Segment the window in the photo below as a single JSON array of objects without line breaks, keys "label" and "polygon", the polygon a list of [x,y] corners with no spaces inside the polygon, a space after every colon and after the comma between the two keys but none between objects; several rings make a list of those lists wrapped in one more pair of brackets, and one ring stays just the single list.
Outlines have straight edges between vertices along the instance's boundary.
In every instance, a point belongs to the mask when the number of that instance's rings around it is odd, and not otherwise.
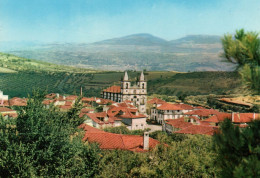
[{"label": "window", "polygon": [[126,83],[126,89],[128,89],[129,85],[128,87],[128,83]]},{"label": "window", "polygon": [[144,82],[142,85],[142,89],[144,89]]}]

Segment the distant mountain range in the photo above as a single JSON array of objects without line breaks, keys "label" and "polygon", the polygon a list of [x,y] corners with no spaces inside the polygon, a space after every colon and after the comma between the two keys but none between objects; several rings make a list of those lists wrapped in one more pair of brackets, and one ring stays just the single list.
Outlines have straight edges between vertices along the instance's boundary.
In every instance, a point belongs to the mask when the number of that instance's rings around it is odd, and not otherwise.
[{"label": "distant mountain range", "polygon": [[144,69],[149,70],[154,70],[185,71],[224,71],[233,70],[235,67],[230,64],[222,62],[220,55],[222,51],[221,41],[219,36],[199,35],[191,35],[175,40],[168,41],[150,34],[135,34],[128,36],[106,40],[89,44],[85,43],[56,43],[46,44],[38,42],[22,42],[6,43],[0,42],[0,51],[2,51],[17,55],[22,57],[41,60],[58,64],[77,66],[78,67],[91,68],[105,70],[140,70]]}]

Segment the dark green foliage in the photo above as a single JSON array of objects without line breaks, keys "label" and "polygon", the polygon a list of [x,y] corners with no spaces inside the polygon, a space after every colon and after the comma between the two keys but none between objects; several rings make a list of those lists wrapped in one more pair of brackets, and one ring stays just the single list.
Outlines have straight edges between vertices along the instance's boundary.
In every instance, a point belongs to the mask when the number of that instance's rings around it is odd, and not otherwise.
[{"label": "dark green foliage", "polygon": [[[112,85],[120,85],[120,79],[124,74],[121,72],[109,72],[99,71],[101,72],[86,69],[63,66],[32,60],[21,58],[11,55],[0,53],[0,77],[1,89],[11,97],[27,97],[28,93],[32,94],[32,88],[36,87],[43,88],[47,87],[49,93],[71,94],[75,93],[79,95],[81,86],[83,90],[83,96],[91,97],[94,96],[100,97],[101,90]],[[229,93],[239,86],[238,74],[234,72],[199,72],[183,73],[160,71],[150,71],[145,73],[148,80],[148,94],[164,94],[168,96],[194,95],[214,93],[216,94]],[[129,71],[130,78],[134,80],[140,73]],[[13,62],[13,59],[20,61],[18,62]]]},{"label": "dark green foliage", "polygon": [[229,34],[225,35],[222,39],[222,45],[224,50],[224,54],[223,55],[227,60],[228,61],[232,63],[237,64],[237,68],[238,68],[244,82],[244,84],[257,94],[260,94],[260,42],[259,33],[253,32],[245,32],[244,29],[239,29],[241,30],[237,30],[233,38],[233,36]]},{"label": "dark green foliage", "polygon": [[233,125],[230,120],[226,119],[221,126],[221,133],[214,135],[214,147],[218,154],[217,160],[218,166],[222,169],[221,173],[222,177],[260,177],[260,121],[255,121],[249,124],[249,127],[241,129],[238,127]]},{"label": "dark green foliage", "polygon": [[[90,177],[99,171],[97,169],[99,157],[98,155],[99,149],[94,145],[85,145],[81,140],[83,135],[79,132],[75,132],[75,126],[78,122],[74,114],[77,109],[72,110],[70,115],[59,112],[53,107],[46,109],[42,104],[42,94],[35,92],[33,98],[29,98],[28,102],[28,106],[21,109],[19,117],[11,123],[7,120],[1,119],[0,142],[1,147],[0,154],[0,170],[1,176],[28,177],[41,176],[45,177],[64,176],[72,177],[79,176]],[[70,121],[71,116],[75,117]]]},{"label": "dark green foliage", "polygon": [[223,72],[217,71],[219,72],[201,72],[181,73],[177,73],[176,75],[165,78],[160,78],[152,79],[148,81],[148,94],[165,94],[169,96],[175,95],[179,97],[184,98],[188,95],[198,95],[217,94],[230,93],[234,93],[234,89],[238,88],[240,87],[239,74],[236,72]]},{"label": "dark green foliage", "polygon": [[82,103],[80,103],[80,100],[83,98],[81,97],[77,97],[77,98],[72,108],[66,113],[67,115],[67,117],[64,117],[68,119],[68,121],[67,122],[72,126],[70,127],[75,128],[84,122],[84,119],[79,117],[80,112],[83,107]]},{"label": "dark green foliage", "polygon": [[149,131],[149,129],[141,130],[135,130],[131,131],[124,126],[119,126],[121,127],[109,127],[104,129],[104,131],[114,133],[120,134],[135,135],[142,135],[145,133],[143,132]]}]

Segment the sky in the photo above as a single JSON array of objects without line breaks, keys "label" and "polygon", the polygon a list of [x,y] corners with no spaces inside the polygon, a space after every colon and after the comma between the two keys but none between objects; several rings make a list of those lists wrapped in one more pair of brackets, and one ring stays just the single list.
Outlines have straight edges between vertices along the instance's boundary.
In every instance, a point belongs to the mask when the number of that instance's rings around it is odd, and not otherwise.
[{"label": "sky", "polygon": [[218,35],[222,36],[226,33],[233,33],[238,29],[243,28],[247,31],[255,31],[260,32],[260,0],[0,0],[0,41],[31,41],[54,42],[72,42],[89,43],[117,37],[140,33],[149,33],[167,40],[171,40],[180,38],[189,35],[203,34],[208,35]]}]

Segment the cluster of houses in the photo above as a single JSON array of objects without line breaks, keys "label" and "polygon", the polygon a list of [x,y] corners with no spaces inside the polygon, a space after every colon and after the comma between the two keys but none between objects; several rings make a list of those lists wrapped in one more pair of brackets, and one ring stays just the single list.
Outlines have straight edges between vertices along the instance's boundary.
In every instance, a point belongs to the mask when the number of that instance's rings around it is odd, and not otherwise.
[{"label": "cluster of houses", "polygon": [[[148,127],[147,120],[150,123],[154,122],[157,125],[161,125],[161,130],[170,133],[194,134],[213,135],[219,128],[219,124],[226,119],[230,119],[233,123],[241,128],[247,127],[248,123],[260,118],[260,113],[226,113],[213,109],[209,109],[199,106],[194,106],[182,103],[169,103],[161,99],[155,98],[147,101],[147,83],[142,72],[138,80],[134,82],[129,79],[126,71],[121,82],[121,86],[112,86],[103,90],[101,94],[102,98],[91,97],[91,98],[73,95],[65,96],[55,93],[51,93],[45,96],[43,103],[48,109],[51,105],[60,109],[61,112],[66,112],[72,108],[77,101],[83,106],[78,116],[84,119],[84,123],[78,127],[85,131],[84,141],[93,142],[98,142],[101,148],[106,149],[120,149],[140,152],[148,150],[156,146],[159,142],[149,137],[149,133],[145,132],[144,136],[125,135],[110,133],[103,131],[104,128],[113,127],[124,126],[130,130],[144,130]],[[17,118],[17,112],[10,108],[15,108],[15,106],[27,106],[27,99],[17,97],[10,99],[0,91],[0,114],[5,118]]]},{"label": "cluster of houses", "polygon": [[3,92],[4,91],[0,91],[0,115],[1,115],[5,118],[16,118],[18,115],[16,110],[10,108],[17,107],[26,106],[27,104],[27,99],[23,98],[15,97],[11,99],[9,99],[8,95],[4,95]]},{"label": "cluster of houses", "polygon": [[162,125],[162,130],[168,133],[196,134],[213,135],[219,128],[219,124],[226,119],[230,119],[233,123],[241,128],[247,127],[249,123],[257,119],[260,119],[260,113],[230,113],[220,112],[214,109],[206,109],[206,108],[177,103],[169,103],[157,98],[155,98],[147,102],[150,106],[150,119],[153,120]]}]

